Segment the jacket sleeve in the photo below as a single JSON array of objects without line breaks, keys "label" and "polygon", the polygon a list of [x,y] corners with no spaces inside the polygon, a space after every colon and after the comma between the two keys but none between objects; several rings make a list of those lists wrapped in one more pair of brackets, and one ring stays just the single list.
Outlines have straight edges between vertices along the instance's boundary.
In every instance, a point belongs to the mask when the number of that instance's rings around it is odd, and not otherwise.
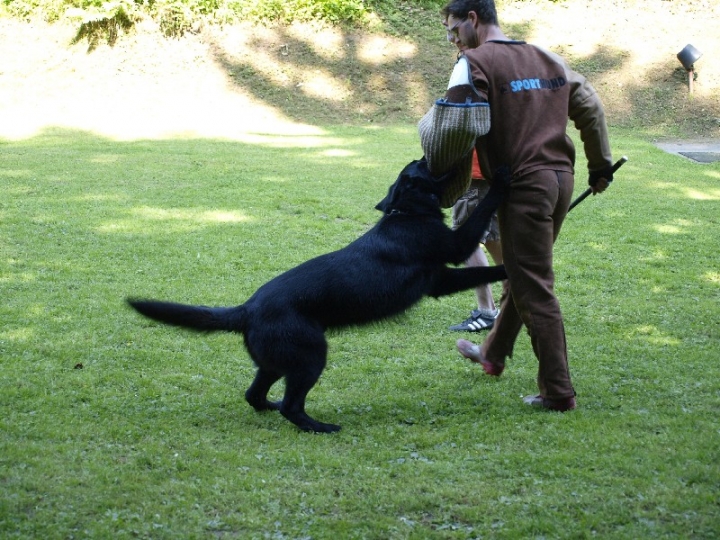
[{"label": "jacket sleeve", "polygon": [[584,151],[590,171],[599,170],[612,165],[612,156],[604,109],[601,99],[592,85],[580,74],[572,70],[562,58],[554,53],[549,53],[564,67],[566,80],[570,87],[570,93],[568,111],[568,116],[580,132],[580,136],[584,146]]},{"label": "jacket sleeve", "polygon": [[604,108],[600,98],[593,86],[581,75],[566,67],[567,80],[570,85],[570,96],[568,114],[575,126],[579,131],[590,171],[599,170],[612,165],[612,155],[610,147],[609,136],[606,122]]}]

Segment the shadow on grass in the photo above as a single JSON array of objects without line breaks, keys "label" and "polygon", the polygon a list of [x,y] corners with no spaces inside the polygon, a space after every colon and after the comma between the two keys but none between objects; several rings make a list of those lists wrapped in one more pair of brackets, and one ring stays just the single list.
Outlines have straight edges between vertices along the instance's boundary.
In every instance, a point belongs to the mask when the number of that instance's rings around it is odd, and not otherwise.
[{"label": "shadow on grass", "polygon": [[[53,130],[27,141],[1,143],[0,178],[5,186],[5,200],[1,203],[4,252],[3,282],[12,291],[16,286],[30,297],[14,296],[17,301],[39,301],[40,297],[29,292],[40,282],[73,283],[83,290],[101,285],[104,280],[126,282],[116,294],[119,300],[129,290],[126,279],[134,281],[144,272],[146,283],[182,280],[188,269],[204,266],[218,277],[241,272],[251,283],[240,287],[247,292],[276,274],[315,255],[342,246],[362,233],[380,216],[373,206],[383,197],[399,171],[409,160],[420,157],[411,150],[412,129],[389,127],[381,131],[372,128],[326,129],[327,144],[315,141],[315,147],[254,144],[208,140],[181,140],[116,142],[73,131]],[[240,270],[247,267],[260,272],[256,277]],[[184,290],[196,289],[196,284],[185,283]],[[41,304],[54,304],[48,297]]]},{"label": "shadow on grass", "polygon": [[[720,275],[716,274],[720,165],[695,166],[620,133],[615,141],[632,156],[609,193],[581,204],[567,220],[557,246],[556,266],[580,408],[569,415],[549,415],[525,409],[517,396],[534,390],[536,365],[526,336],[522,335],[506,376],[490,381],[454,353],[454,334],[445,330],[475,302],[472,293],[422,303],[399,324],[382,324],[331,336],[330,366],[310,396],[309,410],[345,425],[338,437],[304,437],[277,414],[257,414],[241,400],[253,369],[237,335],[202,336],[152,325],[123,307],[124,296],[145,294],[172,300],[221,305],[239,304],[272,276],[311,257],[347,244],[378,219],[374,206],[410,156],[415,134],[411,126],[382,129],[326,127],[329,144],[310,149],[198,139],[120,142],[60,129],[22,142],[1,142],[0,257],[0,363],[4,512],[0,530],[16,537],[74,536],[81,530],[94,537],[204,537],[222,521],[240,536],[258,536],[275,529],[287,537],[351,535],[368,526],[368,537],[385,537],[407,515],[421,538],[455,527],[460,515],[473,530],[494,530],[512,514],[506,537],[551,536],[559,525],[578,538],[588,533],[587,516],[603,515],[594,525],[600,536],[680,536],[691,527],[698,537],[717,537],[717,414]],[[484,498],[502,502],[482,509],[466,497],[482,484]],[[304,528],[309,516],[339,516],[336,522],[324,518]],[[549,508],[537,498],[561,501]],[[418,486],[435,486],[426,495]]]},{"label": "shadow on grass", "polygon": [[[404,164],[418,157],[413,126],[389,126],[383,129],[363,127],[325,127],[312,148],[297,145],[253,144],[212,140],[112,141],[82,132],[51,130],[28,141],[1,142],[0,173],[7,197],[0,205],[4,243],[3,284],[18,294],[4,307],[22,318],[60,304],[69,290],[105,299],[160,288],[203,302],[241,300],[273,276],[316,255],[342,247],[368,229],[380,215],[373,209]],[[632,156],[608,194],[588,199],[569,216],[558,250],[577,254],[567,264],[585,266],[581,251],[594,250],[601,266],[604,252],[624,253],[623,259],[661,268],[683,267],[683,280],[707,283],[715,276],[707,264],[698,266],[686,260],[690,253],[713,253],[711,232],[720,208],[720,190],[713,187],[720,176],[718,166],[693,165],[622,135],[616,139],[617,148]],[[596,223],[602,217],[603,234],[595,238]],[[47,297],[31,292],[43,282]],[[578,176],[576,192],[585,184]],[[28,309],[15,310],[29,300]],[[633,273],[629,261],[624,272]]]}]

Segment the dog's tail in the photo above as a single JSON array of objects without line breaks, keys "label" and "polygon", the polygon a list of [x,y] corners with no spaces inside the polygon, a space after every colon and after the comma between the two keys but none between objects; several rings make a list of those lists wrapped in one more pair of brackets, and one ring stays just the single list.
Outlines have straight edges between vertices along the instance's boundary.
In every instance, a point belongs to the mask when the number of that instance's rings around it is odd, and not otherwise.
[{"label": "dog's tail", "polygon": [[152,300],[128,299],[128,304],[142,315],[166,324],[187,328],[199,331],[220,331],[243,332],[245,328],[246,316],[246,310],[244,306],[230,307],[215,307],[197,306]]}]

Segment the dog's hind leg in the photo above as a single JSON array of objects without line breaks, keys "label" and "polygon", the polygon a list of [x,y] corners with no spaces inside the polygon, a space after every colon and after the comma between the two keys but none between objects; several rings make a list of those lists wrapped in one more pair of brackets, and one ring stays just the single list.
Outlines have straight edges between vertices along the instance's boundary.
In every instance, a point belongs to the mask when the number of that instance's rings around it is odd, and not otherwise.
[{"label": "dog's hind leg", "polygon": [[308,415],[305,411],[305,405],[306,397],[308,393],[316,383],[319,378],[322,369],[318,370],[313,369],[300,372],[295,372],[286,376],[286,392],[284,398],[280,407],[280,411],[283,416],[303,430],[321,433],[330,433],[338,431],[342,428],[338,425],[319,422]]},{"label": "dog's hind leg", "polygon": [[255,378],[245,394],[246,401],[257,411],[270,410],[280,410],[280,402],[272,402],[267,399],[267,395],[272,385],[280,379],[281,375],[271,371],[259,368],[256,373]]},{"label": "dog's hind leg", "polygon": [[[309,416],[305,411],[306,398],[310,390],[314,387],[326,365],[327,344],[321,332],[320,335],[309,336],[305,334],[303,342],[311,337],[311,343],[305,343],[301,346],[296,346],[293,351],[294,355],[292,366],[285,374],[286,390],[280,409],[282,415],[301,429],[305,431],[324,433],[331,433],[341,430],[339,425],[324,423],[318,421]],[[322,339],[322,343],[318,342],[318,338]]]}]

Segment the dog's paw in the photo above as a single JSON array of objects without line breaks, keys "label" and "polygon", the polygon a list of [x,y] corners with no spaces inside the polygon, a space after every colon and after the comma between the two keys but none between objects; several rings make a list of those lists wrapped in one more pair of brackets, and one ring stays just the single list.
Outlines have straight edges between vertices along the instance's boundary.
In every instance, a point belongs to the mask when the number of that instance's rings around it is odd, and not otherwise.
[{"label": "dog's paw", "polygon": [[493,186],[496,186],[503,191],[506,191],[510,184],[512,180],[512,175],[509,167],[505,165],[497,168],[494,172],[492,182]]},{"label": "dog's paw", "polygon": [[279,401],[274,402],[266,399],[254,399],[246,397],[247,402],[258,412],[270,410],[271,411],[279,411],[282,403],[283,402]]},{"label": "dog's paw", "polygon": [[315,422],[313,426],[308,429],[304,429],[304,431],[312,432],[317,433],[333,433],[337,432],[341,430],[341,426],[327,423]]},{"label": "dog's paw", "polygon": [[490,189],[485,197],[487,201],[499,205],[505,197],[512,181],[512,175],[508,166],[501,166],[495,170],[495,172],[490,183]]},{"label": "dog's paw", "polygon": [[303,412],[290,412],[281,410],[281,414],[300,429],[307,432],[324,433],[333,433],[341,430],[341,426],[333,424],[319,422]]}]

